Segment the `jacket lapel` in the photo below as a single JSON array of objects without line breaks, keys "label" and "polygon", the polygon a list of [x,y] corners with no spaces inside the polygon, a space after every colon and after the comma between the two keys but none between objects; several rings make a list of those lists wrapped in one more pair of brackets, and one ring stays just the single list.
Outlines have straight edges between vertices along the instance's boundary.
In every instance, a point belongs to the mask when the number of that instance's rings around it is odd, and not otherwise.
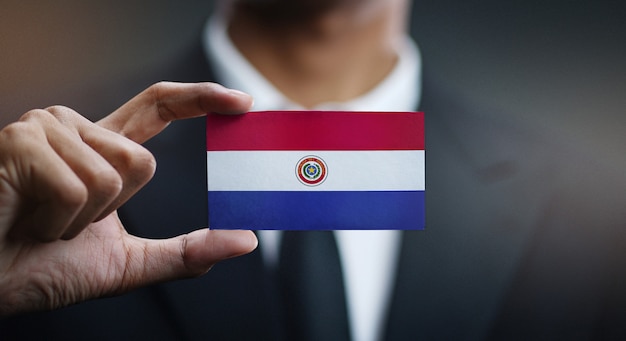
[{"label": "jacket lapel", "polygon": [[432,84],[425,81],[423,109],[426,119],[426,231],[405,231],[397,275],[396,286],[390,308],[386,339],[484,339],[488,334],[501,300],[514,275],[516,266],[532,233],[538,207],[532,205],[533,189],[528,187],[535,174],[534,169],[525,169],[518,159],[519,155],[527,155],[522,148],[527,146],[514,128],[488,117],[472,114],[464,107],[453,103],[450,96],[442,97],[432,92]]}]

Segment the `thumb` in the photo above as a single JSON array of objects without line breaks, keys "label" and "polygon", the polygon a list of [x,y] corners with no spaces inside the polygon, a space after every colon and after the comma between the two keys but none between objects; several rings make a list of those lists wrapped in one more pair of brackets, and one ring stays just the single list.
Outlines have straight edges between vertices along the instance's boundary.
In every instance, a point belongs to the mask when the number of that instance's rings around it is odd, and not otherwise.
[{"label": "thumb", "polygon": [[136,287],[158,282],[199,276],[205,273],[217,262],[230,258],[246,254],[254,250],[259,242],[252,231],[232,230],[216,230],[202,229],[180,236],[163,240],[155,240],[143,239],[145,244],[141,247],[140,256],[133,258],[139,262],[130,262],[127,275],[129,279],[137,279],[142,283],[131,283],[130,287]]}]

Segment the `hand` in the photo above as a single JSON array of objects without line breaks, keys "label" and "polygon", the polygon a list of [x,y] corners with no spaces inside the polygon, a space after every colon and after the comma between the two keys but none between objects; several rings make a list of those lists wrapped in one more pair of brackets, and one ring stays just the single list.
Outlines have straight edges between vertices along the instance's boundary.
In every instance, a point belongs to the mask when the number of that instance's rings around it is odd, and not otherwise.
[{"label": "hand", "polygon": [[234,114],[248,111],[252,101],[248,95],[231,91],[213,83],[192,84],[158,83],[141,93],[95,125],[69,108],[57,106],[28,112],[20,120],[0,130],[0,316],[35,310],[53,309],[100,296],[119,294],[147,284],[204,274],[217,261],[251,252],[258,242],[250,231],[213,231],[205,229],[165,240],[143,239],[127,234],[115,210],[151,179],[155,169],[155,160],[149,152],[139,145],[160,132],[173,120],[201,116],[208,112]]}]

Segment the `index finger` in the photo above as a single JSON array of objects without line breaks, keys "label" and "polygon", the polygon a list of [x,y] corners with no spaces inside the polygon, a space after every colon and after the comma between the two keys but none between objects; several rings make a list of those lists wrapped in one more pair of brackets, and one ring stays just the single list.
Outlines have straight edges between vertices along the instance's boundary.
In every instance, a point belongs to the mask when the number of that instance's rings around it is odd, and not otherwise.
[{"label": "index finger", "polygon": [[161,82],[153,85],[136,96],[108,116],[97,122],[98,125],[113,131],[138,143],[142,143],[159,133],[172,121],[182,119],[203,116],[210,112],[226,114],[236,114],[243,113],[249,110],[253,102],[252,97],[239,91],[226,88],[216,83],[185,83]]}]

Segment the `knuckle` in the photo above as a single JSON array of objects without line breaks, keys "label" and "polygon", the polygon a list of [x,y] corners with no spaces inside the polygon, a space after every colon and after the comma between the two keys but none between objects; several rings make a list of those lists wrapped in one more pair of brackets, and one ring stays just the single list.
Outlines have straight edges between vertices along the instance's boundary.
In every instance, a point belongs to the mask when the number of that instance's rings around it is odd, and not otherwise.
[{"label": "knuckle", "polygon": [[167,89],[171,88],[173,83],[171,82],[165,81],[161,81],[151,85],[147,90],[147,91],[149,95],[153,100],[153,101],[157,103],[161,102],[161,94],[167,90]]},{"label": "knuckle", "polygon": [[58,199],[62,206],[66,207],[72,210],[77,210],[81,208],[85,205],[88,200],[89,193],[86,186],[82,182],[78,181],[75,181],[60,189],[56,195],[57,200]]},{"label": "knuckle", "polygon": [[59,105],[56,105],[45,108],[47,109],[34,109],[27,112],[20,117],[19,121],[32,122],[37,122],[42,125],[51,125],[55,123],[60,123],[64,125],[70,125],[76,122],[81,116],[71,108]]},{"label": "knuckle", "polygon": [[53,119],[55,117],[49,111],[41,109],[34,109],[25,113],[20,117],[19,121],[23,122],[42,121],[49,121]]},{"label": "knuckle", "polygon": [[148,88],[152,90],[152,91],[156,91],[161,90],[167,87],[171,84],[171,82],[165,81],[160,81],[158,82],[153,84]]},{"label": "knuckle", "polygon": [[60,105],[56,105],[48,107],[44,110],[47,111],[55,118],[62,123],[74,121],[78,115],[74,110],[68,107]]},{"label": "knuckle", "polygon": [[33,131],[35,127],[25,122],[13,122],[3,128],[0,132],[0,138],[5,138],[10,141],[13,138],[18,138],[21,136],[30,135],[29,133]]},{"label": "knuckle", "polygon": [[106,198],[110,199],[117,196],[122,190],[123,186],[123,182],[121,177],[114,168],[109,169],[101,170],[95,173],[91,181],[90,187],[90,191],[95,195],[99,197]]},{"label": "knuckle", "polygon": [[125,173],[131,181],[142,183],[148,181],[154,173],[156,169],[156,161],[153,155],[147,149],[135,143],[134,145],[125,147],[119,154],[118,162],[117,166],[120,171]]},{"label": "knuckle", "polygon": [[35,141],[40,141],[43,134],[41,126],[37,124],[32,124],[31,122],[21,121],[17,121],[5,126],[0,132],[0,150],[8,151],[13,154],[30,152],[34,148],[38,148],[39,144]]},{"label": "knuckle", "polygon": [[44,110],[52,114],[54,116],[61,116],[66,115],[69,113],[73,112],[73,110],[65,106],[59,105],[55,105],[48,107]]},{"label": "knuckle", "polygon": [[142,180],[141,182],[148,181],[153,175],[156,169],[156,161],[153,155],[143,147],[140,147],[140,152],[137,153],[137,157],[135,157],[131,168],[138,176],[138,178]]},{"label": "knuckle", "polygon": [[170,88],[171,88],[173,83],[164,81],[162,81],[152,85],[148,90],[149,91],[149,95],[156,107],[158,113],[162,120],[167,122],[172,120],[175,115],[168,107],[163,95]]}]

